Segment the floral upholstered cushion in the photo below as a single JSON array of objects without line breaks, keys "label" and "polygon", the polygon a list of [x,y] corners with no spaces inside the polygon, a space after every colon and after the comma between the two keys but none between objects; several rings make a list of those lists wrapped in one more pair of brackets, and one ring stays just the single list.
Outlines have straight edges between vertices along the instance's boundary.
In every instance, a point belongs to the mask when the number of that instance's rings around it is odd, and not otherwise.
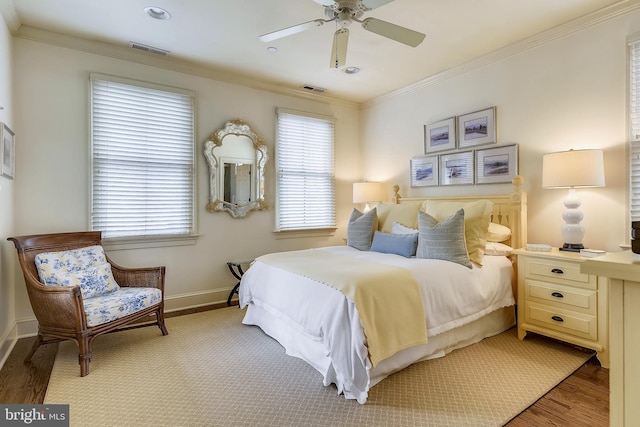
[{"label": "floral upholstered cushion", "polygon": [[107,261],[102,247],[97,245],[88,247],[58,252],[44,252],[36,255],[35,262],[41,282],[49,286],[79,286],[84,299],[112,292],[120,288],[113,276],[110,265]]},{"label": "floral upholstered cushion", "polygon": [[154,288],[135,288],[123,287],[115,291],[103,295],[85,299],[83,301],[88,326],[92,327],[118,319],[141,310],[145,308],[156,304],[162,301],[162,290]]}]

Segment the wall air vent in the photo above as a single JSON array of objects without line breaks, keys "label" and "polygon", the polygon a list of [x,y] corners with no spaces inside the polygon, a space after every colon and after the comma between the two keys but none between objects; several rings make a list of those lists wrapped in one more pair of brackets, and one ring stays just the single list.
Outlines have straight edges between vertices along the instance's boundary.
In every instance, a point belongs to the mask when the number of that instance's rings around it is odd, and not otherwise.
[{"label": "wall air vent", "polygon": [[322,93],[326,91],[326,89],[324,88],[319,87],[306,84],[300,87],[303,89],[309,91],[320,93]]},{"label": "wall air vent", "polygon": [[165,56],[169,55],[170,51],[145,45],[140,43],[134,42],[130,42],[129,45],[132,48],[159,55]]}]

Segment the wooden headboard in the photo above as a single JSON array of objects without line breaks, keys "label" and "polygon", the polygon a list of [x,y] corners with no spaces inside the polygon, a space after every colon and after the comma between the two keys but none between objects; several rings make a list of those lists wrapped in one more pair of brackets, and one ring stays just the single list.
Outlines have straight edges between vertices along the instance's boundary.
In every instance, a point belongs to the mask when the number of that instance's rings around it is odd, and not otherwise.
[{"label": "wooden headboard", "polygon": [[[466,196],[410,198],[401,197],[399,193],[399,185],[393,185],[393,196],[392,201],[397,204],[430,200],[454,201],[463,202],[471,202],[479,200],[489,200],[493,202],[493,207],[491,215],[491,221],[511,228],[511,240],[503,242],[516,249],[526,246],[527,240],[527,195],[522,188],[524,181],[523,177],[519,176],[515,176],[512,180],[513,188],[510,193],[502,195],[486,195]],[[514,274],[512,284],[513,295],[517,299],[517,264],[515,259],[515,255],[510,256],[514,269]]]},{"label": "wooden headboard", "polygon": [[514,187],[510,193],[502,195],[492,195],[456,196],[448,197],[444,196],[436,197],[408,198],[400,196],[398,184],[392,187],[394,192],[392,201],[397,204],[430,200],[469,202],[482,199],[493,201],[493,208],[491,217],[491,221],[508,227],[512,230],[511,241],[504,242],[515,249],[524,247],[527,242],[527,193],[521,188],[525,180],[520,176],[515,176],[512,181]]}]

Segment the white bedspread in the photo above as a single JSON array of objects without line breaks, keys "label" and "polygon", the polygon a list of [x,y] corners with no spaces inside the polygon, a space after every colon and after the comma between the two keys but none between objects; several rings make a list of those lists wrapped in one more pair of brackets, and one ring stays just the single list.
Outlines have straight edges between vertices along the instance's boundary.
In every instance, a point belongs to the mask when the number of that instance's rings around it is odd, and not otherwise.
[{"label": "white bedspread", "polygon": [[[264,330],[282,344],[290,355],[301,357],[310,363],[323,374],[325,386],[333,382],[346,397],[365,403],[370,385],[370,362],[367,356],[366,340],[354,304],[338,291],[328,286],[256,261],[243,276],[239,295],[241,308],[254,305],[267,312],[287,325],[293,332]],[[503,257],[485,257],[485,265],[481,268],[475,266],[471,269],[446,261],[418,259],[409,259],[395,255],[361,251],[347,246],[322,248],[339,255],[399,266],[410,270],[419,284],[425,309],[425,319],[429,336],[434,336],[473,321],[500,308],[514,305],[511,284],[513,272],[510,261]],[[328,366],[308,360],[293,340],[301,334],[324,348],[330,362]],[[249,310],[243,323],[254,324]]]}]

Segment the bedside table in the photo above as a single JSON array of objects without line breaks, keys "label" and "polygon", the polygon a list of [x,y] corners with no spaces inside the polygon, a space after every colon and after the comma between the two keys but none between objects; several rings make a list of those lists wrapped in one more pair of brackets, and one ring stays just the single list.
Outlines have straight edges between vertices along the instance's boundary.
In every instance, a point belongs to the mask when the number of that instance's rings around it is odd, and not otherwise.
[{"label": "bedside table", "polygon": [[608,313],[607,309],[608,281],[606,277],[581,273],[580,265],[589,258],[583,257],[578,253],[562,251],[555,248],[550,252],[541,252],[519,249],[513,252],[517,257],[518,272],[517,287],[517,313],[518,337],[522,340],[529,331],[595,350],[603,367],[609,368],[608,335]]}]

